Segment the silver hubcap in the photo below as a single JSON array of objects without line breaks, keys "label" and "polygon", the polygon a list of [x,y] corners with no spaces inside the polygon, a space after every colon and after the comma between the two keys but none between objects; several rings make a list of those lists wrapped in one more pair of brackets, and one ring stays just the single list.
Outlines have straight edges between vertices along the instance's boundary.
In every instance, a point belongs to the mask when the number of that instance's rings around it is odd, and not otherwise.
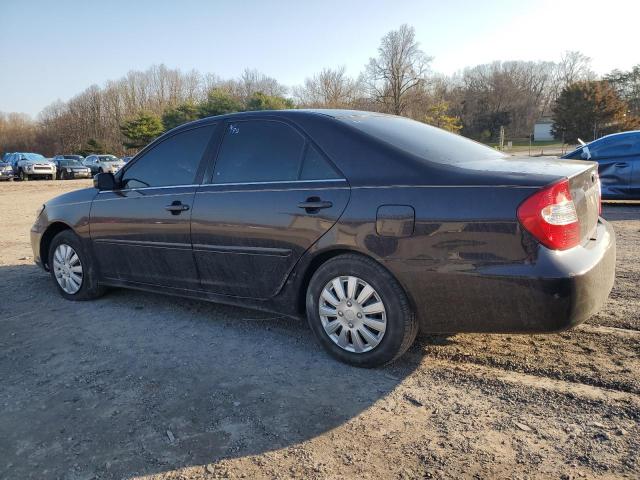
[{"label": "silver hubcap", "polygon": [[74,249],[70,246],[66,244],[60,244],[55,250],[53,258],[53,266],[55,278],[62,289],[69,294],[75,294],[80,290],[83,279],[83,272],[82,265],[78,256]]},{"label": "silver hubcap", "polygon": [[339,276],[328,282],[322,291],[319,302],[319,313],[323,328],[332,341],[346,351],[357,353],[367,352],[375,348],[383,338],[386,328],[386,312],[385,307],[380,297],[373,287],[360,278],[351,276]]}]

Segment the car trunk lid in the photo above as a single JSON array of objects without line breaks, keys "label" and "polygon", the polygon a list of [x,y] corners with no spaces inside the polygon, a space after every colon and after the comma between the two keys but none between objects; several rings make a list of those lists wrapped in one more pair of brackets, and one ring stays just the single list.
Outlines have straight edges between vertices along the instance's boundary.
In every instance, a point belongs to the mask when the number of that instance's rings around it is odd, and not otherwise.
[{"label": "car trunk lid", "polygon": [[590,161],[565,160],[554,157],[524,157],[513,156],[499,159],[484,159],[477,161],[472,160],[458,166],[468,170],[474,170],[479,174],[476,178],[480,179],[484,178],[493,184],[510,185],[523,185],[542,188],[564,179],[568,179],[570,192],[574,203],[580,226],[580,242],[583,243],[591,237],[596,229],[600,208],[600,187],[598,177],[598,164]]},{"label": "car trunk lid", "polygon": [[596,230],[600,208],[600,188],[597,170],[597,164],[590,162],[584,162],[585,168],[580,172],[568,177],[571,195],[576,209],[580,227],[580,241],[584,242],[592,237]]}]

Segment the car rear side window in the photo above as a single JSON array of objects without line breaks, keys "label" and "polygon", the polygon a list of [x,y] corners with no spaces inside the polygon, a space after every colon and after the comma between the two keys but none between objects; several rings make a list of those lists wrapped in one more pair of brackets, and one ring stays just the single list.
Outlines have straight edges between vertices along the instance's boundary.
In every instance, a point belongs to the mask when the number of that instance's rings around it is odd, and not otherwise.
[{"label": "car rear side window", "polygon": [[122,178],[123,188],[133,188],[154,187],[193,184],[201,161],[214,129],[215,125],[206,126],[192,129],[181,132],[166,139],[141,156],[125,170]]},{"label": "car rear side window", "polygon": [[297,180],[300,163],[305,140],[296,130],[284,123],[278,121],[260,120],[248,120],[228,124],[214,169],[213,178],[213,183],[234,183]]},{"label": "car rear side window", "polygon": [[491,148],[469,139],[420,122],[401,117],[377,114],[357,113],[359,114],[343,115],[335,117],[359,130],[418,157],[431,162],[454,165],[482,159],[505,158],[505,155]]},{"label": "car rear side window", "polygon": [[309,144],[307,148],[303,162],[300,178],[302,180],[338,179],[340,177],[327,161],[313,145]]}]

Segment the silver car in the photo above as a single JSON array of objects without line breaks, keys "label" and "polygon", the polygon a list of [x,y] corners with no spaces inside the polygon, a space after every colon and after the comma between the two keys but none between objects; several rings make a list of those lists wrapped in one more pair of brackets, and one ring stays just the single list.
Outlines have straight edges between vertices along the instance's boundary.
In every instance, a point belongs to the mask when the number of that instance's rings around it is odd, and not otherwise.
[{"label": "silver car", "polygon": [[43,178],[53,180],[56,175],[56,167],[54,163],[46,158],[42,155],[34,153],[24,153],[18,152],[10,155],[8,161],[12,166],[15,174],[21,181],[26,181],[32,178]]},{"label": "silver car", "polygon": [[90,168],[92,176],[99,173],[115,173],[126,164],[118,158],[112,155],[90,155],[85,158],[83,163],[86,167]]}]

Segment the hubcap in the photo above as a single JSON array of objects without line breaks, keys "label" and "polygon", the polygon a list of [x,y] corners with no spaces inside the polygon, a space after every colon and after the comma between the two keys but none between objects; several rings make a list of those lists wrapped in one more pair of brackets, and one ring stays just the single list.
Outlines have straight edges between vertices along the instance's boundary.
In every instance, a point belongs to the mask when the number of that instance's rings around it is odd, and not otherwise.
[{"label": "hubcap", "polygon": [[82,265],[78,256],[74,249],[70,246],[66,244],[60,244],[55,250],[53,258],[53,266],[55,278],[62,289],[69,294],[74,294],[78,292],[82,286],[83,276],[83,272]]},{"label": "hubcap", "polygon": [[357,353],[362,353],[370,351],[376,347],[383,338],[386,328],[386,309],[378,293],[366,282],[358,277],[350,276],[339,276],[327,283],[321,293],[319,301],[319,315],[325,332],[333,342],[346,351]]}]

